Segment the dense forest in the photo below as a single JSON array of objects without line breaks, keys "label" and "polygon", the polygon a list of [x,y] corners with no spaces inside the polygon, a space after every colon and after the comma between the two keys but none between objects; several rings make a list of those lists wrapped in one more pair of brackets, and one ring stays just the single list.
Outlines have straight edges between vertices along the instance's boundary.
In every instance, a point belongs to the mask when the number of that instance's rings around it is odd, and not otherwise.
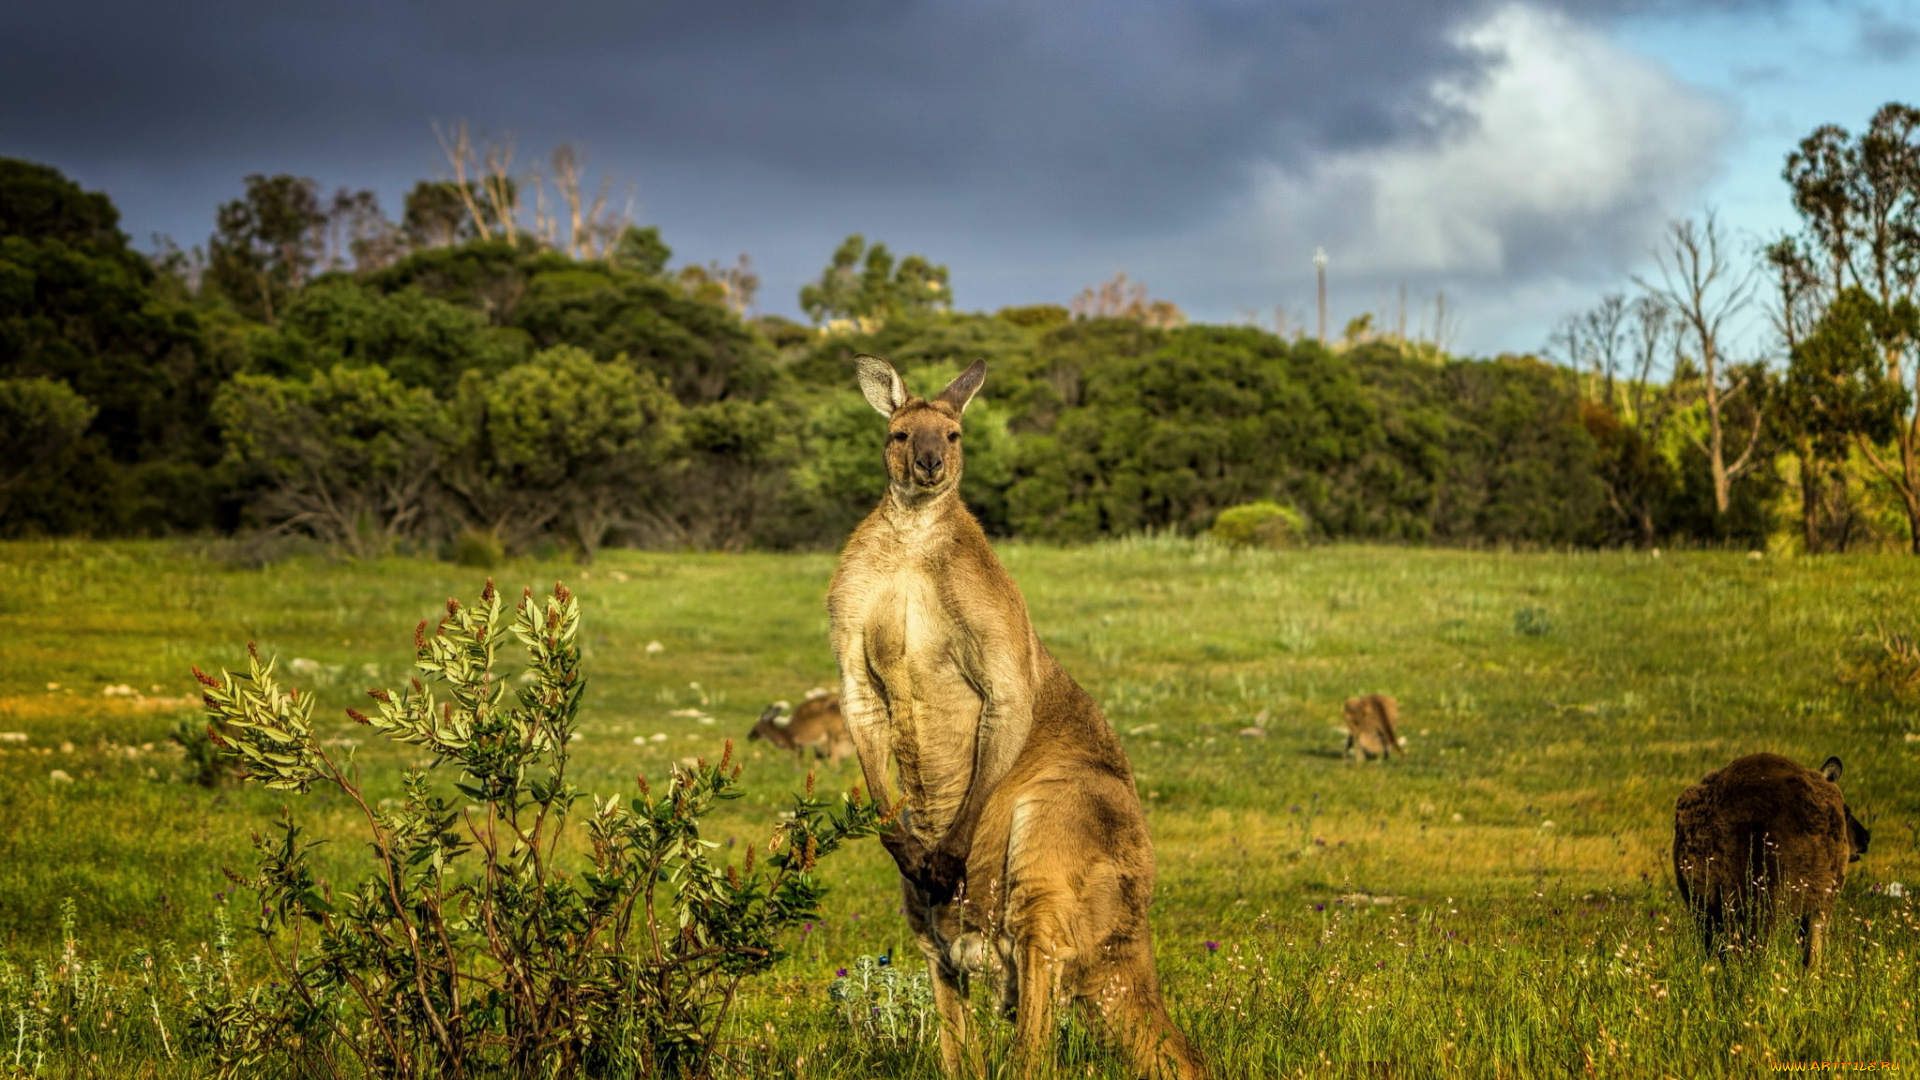
[{"label": "dense forest", "polygon": [[[1674,223],[1659,254],[1659,274],[1567,321],[1544,355],[1467,359],[1355,320],[1337,342],[1283,337],[1254,326],[1189,325],[1176,308],[1118,280],[1074,303],[962,312],[944,266],[851,236],[798,298],[812,325],[750,313],[757,281],[748,262],[677,265],[659,232],[620,219],[583,193],[565,147],[547,179],[508,177],[458,133],[455,179],[417,184],[394,223],[370,192],[323,193],[307,178],[249,176],[203,248],[135,251],[110,200],[39,164],[0,158],[0,535],[302,537],[357,557],[395,551],[468,557],[563,547],[586,559],[605,544],[716,549],[833,547],[881,495],[877,423],[851,381],[855,353],[889,356],[916,387],[936,385],[979,356],[989,361],[989,386],[968,416],[968,499],[993,534],[1069,543],[1150,530],[1206,531],[1224,509],[1263,500],[1289,508],[1303,538],[1470,545],[1777,544],[1815,552],[1913,543],[1920,534],[1920,442],[1910,384],[1920,347],[1920,112],[1889,104],[1862,135],[1823,126],[1792,151],[1784,174],[1805,228],[1754,253],[1740,250],[1711,217]],[[1776,331],[1769,355],[1738,354],[1725,329],[1741,311],[1764,311]]]}]

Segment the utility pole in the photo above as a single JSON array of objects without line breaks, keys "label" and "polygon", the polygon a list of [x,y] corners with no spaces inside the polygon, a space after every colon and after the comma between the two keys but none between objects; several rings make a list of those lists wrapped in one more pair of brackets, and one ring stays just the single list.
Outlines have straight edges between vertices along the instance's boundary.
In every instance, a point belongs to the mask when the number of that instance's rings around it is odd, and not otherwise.
[{"label": "utility pole", "polygon": [[1316,248],[1313,260],[1317,276],[1318,302],[1318,339],[1323,346],[1327,343],[1327,314],[1326,269],[1328,257],[1323,248]]}]

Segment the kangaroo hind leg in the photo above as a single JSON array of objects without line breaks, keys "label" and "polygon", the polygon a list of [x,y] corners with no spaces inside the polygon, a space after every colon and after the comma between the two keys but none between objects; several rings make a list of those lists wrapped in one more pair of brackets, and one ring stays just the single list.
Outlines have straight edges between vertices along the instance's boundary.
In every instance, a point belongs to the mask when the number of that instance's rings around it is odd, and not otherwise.
[{"label": "kangaroo hind leg", "polygon": [[1098,1022],[1108,1041],[1128,1057],[1136,1074],[1156,1080],[1203,1080],[1208,1075],[1201,1058],[1167,1012],[1147,955],[1143,973],[1136,963],[1117,963],[1095,996],[1083,1000],[1087,1013]]}]

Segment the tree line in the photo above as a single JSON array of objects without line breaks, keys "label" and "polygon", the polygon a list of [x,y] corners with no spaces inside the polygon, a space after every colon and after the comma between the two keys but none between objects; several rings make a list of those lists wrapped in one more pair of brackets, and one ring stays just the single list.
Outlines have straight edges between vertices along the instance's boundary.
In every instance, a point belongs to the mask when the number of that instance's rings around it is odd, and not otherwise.
[{"label": "tree line", "polygon": [[[511,146],[476,144],[463,127],[440,133],[455,179],[419,182],[390,222],[372,192],[323,192],[306,177],[249,176],[203,248],[135,251],[110,201],[43,165],[0,158],[0,535],[241,533],[314,537],[347,553],[569,550],[586,559],[606,544],[734,550],[832,547],[881,494],[875,429],[849,378],[853,354],[888,355],[915,385],[940,383],[980,356],[993,375],[969,417],[969,500],[993,533],[1067,543],[1151,530],[1202,531],[1229,507],[1269,499],[1296,510],[1309,537],[1471,545],[1760,544],[1788,530],[1809,551],[1839,550],[1920,535],[1920,447],[1908,381],[1919,351],[1913,294],[1920,267],[1914,110],[1888,105],[1860,137],[1826,126],[1800,143],[1785,171],[1806,228],[1747,257],[1712,217],[1673,225],[1654,275],[1565,323],[1545,355],[1466,359],[1356,320],[1336,343],[1241,326],[1196,325],[1122,276],[1063,306],[958,311],[946,267],[850,236],[799,296],[812,325],[751,313],[758,282],[748,261],[678,265],[658,230],[632,223],[566,146],[539,169],[514,169]],[[1772,317],[1778,356],[1737,354],[1729,327],[1761,307]]]},{"label": "tree line", "polygon": [[[1808,553],[1899,546],[1920,554],[1920,415],[1914,407],[1920,353],[1920,109],[1889,102],[1857,134],[1830,123],[1807,135],[1787,156],[1782,174],[1801,227],[1743,250],[1712,215],[1671,225],[1657,254],[1658,274],[1566,321],[1554,338],[1560,357],[1582,373],[1583,401],[1605,484],[1612,537],[1648,546],[1675,530],[1713,536],[1775,536]],[[1701,501],[1686,492],[1685,460],[1702,458],[1712,485],[1711,517],[1700,521]],[[1735,330],[1742,319],[1763,318],[1768,332],[1742,356]]]}]

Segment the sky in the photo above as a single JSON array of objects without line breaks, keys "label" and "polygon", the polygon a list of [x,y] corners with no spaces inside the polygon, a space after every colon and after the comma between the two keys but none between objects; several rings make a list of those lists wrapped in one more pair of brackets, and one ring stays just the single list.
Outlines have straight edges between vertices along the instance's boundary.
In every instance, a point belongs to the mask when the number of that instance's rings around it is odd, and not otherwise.
[{"label": "sky", "polygon": [[1824,122],[1859,130],[1883,101],[1920,99],[1920,0],[1055,0],[813,0],[554,0],[538,5],[495,0],[194,0],[164,5],[121,0],[0,4],[0,154],[46,162],[114,198],[137,245],[163,233],[185,247],[205,242],[218,204],[239,194],[245,174],[286,172],[378,193],[391,216],[415,179],[448,176],[433,125],[464,121],[479,134],[512,139],[524,164],[571,142],[641,223],[658,225],[681,262],[751,258],[763,279],[759,310],[797,316],[797,292],[849,232],[947,264],[961,309],[1069,300],[1120,270],[1199,320],[1312,326],[1315,249],[1327,251],[1332,325],[1369,311],[1412,332],[1433,331],[1436,296],[1444,295],[1447,344],[1473,354],[1539,349],[1558,320],[1654,271],[1649,256],[1666,221],[1712,209],[1746,246],[1795,225],[1779,170],[1794,142]]}]

